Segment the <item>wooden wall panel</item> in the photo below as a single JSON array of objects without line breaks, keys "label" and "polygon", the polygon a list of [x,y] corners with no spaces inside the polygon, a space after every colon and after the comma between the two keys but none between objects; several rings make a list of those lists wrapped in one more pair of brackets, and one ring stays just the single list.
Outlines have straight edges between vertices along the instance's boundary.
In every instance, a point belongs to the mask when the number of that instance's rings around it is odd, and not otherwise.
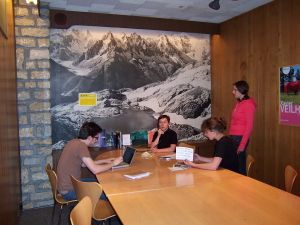
[{"label": "wooden wall panel", "polygon": [[20,171],[19,153],[17,113],[16,86],[15,46],[14,27],[12,0],[6,0],[6,16],[7,20],[8,36],[6,39],[0,32],[0,104],[1,102],[0,111],[0,190],[0,224],[14,225],[18,224],[18,219],[20,199]]},{"label": "wooden wall panel", "polygon": [[[254,97],[258,105],[256,115],[254,129],[249,148],[249,151],[256,159],[254,171],[254,177],[262,181],[280,188],[284,188],[284,168],[286,164],[291,164],[300,172],[300,127],[295,127],[279,125],[279,67],[286,65],[300,64],[300,5],[298,0],[276,0],[275,1],[221,24],[220,29],[220,35],[213,35],[212,40],[212,107],[213,115],[219,116],[222,115],[228,120],[235,100],[231,93],[233,83],[238,80],[243,79],[248,80],[250,87],[250,96]],[[300,195],[300,175],[295,184],[294,193]]]}]

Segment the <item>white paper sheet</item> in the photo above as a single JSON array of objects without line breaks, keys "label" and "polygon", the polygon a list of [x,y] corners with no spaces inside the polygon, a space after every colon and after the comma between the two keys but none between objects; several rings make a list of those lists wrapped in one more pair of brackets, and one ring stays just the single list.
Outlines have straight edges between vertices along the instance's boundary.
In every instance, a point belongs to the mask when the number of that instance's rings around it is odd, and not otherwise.
[{"label": "white paper sheet", "polygon": [[183,147],[176,147],[176,160],[186,160],[193,161],[193,158],[194,152],[193,148]]}]

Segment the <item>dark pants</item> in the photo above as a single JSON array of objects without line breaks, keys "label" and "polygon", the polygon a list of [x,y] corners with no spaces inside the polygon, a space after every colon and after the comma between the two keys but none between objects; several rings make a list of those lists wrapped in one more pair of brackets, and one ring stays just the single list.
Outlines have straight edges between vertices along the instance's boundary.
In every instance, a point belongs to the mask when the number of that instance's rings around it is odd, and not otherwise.
[{"label": "dark pants", "polygon": [[[238,154],[239,168],[239,173],[243,175],[247,175],[246,167],[246,163],[247,153],[246,154],[247,147],[249,143],[249,139],[248,141],[243,152],[241,152]],[[230,135],[230,136],[234,142],[236,147],[236,151],[237,151],[239,146],[242,139],[242,136]]]},{"label": "dark pants", "polygon": [[[67,194],[62,194],[62,197],[66,200],[75,200],[77,199],[76,194],[74,190],[72,190],[66,193]],[[81,178],[80,180],[84,182],[97,182],[97,180],[93,178]],[[108,199],[103,190],[102,193],[100,197],[101,200],[105,200],[107,201]]]}]

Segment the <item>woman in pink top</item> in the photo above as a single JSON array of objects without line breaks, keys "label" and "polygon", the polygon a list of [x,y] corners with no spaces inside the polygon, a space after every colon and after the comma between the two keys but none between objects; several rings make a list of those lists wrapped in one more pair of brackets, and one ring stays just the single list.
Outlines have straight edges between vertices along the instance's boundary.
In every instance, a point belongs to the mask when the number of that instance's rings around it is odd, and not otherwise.
[{"label": "woman in pink top", "polygon": [[243,81],[238,81],[234,83],[233,90],[232,92],[237,101],[232,112],[230,125],[229,134],[236,144],[239,161],[239,169],[240,173],[246,175],[246,151],[249,141],[250,136],[252,132],[254,120],[254,116],[256,108],[256,104],[253,99],[248,96],[249,86],[247,82],[242,80]]}]

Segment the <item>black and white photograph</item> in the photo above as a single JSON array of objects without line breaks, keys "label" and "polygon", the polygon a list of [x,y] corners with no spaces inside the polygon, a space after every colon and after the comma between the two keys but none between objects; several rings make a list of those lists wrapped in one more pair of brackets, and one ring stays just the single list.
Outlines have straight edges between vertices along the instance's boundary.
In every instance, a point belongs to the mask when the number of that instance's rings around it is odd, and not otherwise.
[{"label": "black and white photograph", "polygon": [[[209,35],[189,33],[117,28],[84,26],[73,26],[68,29],[50,29],[51,85],[52,139],[55,148],[59,148],[67,141],[76,136],[79,128],[84,121],[90,120],[99,124],[107,133],[117,131],[128,133],[140,130],[151,130],[157,126],[157,118],[163,114],[170,116],[171,120],[170,127],[178,133],[178,140],[201,140],[200,127],[202,121],[211,116],[211,94],[210,43]],[[79,93],[97,93],[97,106],[79,106],[78,101]]]}]

